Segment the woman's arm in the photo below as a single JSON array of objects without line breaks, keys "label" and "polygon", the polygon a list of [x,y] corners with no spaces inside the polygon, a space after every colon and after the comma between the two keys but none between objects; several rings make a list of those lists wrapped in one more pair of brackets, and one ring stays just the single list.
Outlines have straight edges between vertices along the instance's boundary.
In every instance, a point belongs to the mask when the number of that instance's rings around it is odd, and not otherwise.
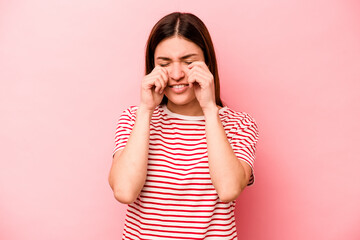
[{"label": "woman's arm", "polygon": [[133,128],[124,148],[116,152],[113,158],[113,161],[109,175],[109,183],[114,193],[115,198],[122,203],[128,204],[133,202],[137,198],[141,191],[146,180],[148,159],[150,127],[150,123],[153,112],[156,106],[160,104],[164,94],[163,92],[167,84],[168,79],[166,69],[160,66],[156,66],[150,74],[146,75],[143,79],[141,87],[141,101],[136,113],[136,119]]},{"label": "woman's arm", "polygon": [[115,198],[120,202],[127,204],[131,203],[136,199],[144,185],[146,179],[148,158],[149,140],[149,132],[150,120],[153,112],[139,107],[136,113],[136,118],[134,126],[124,149],[120,150],[115,153],[109,175],[109,183],[114,193]]},{"label": "woman's arm", "polygon": [[194,87],[196,97],[199,102],[204,114],[206,122],[206,135],[210,176],[213,184],[221,201],[228,202],[236,199],[244,188],[247,186],[251,175],[251,168],[248,164],[237,158],[227,138],[226,134],[219,117],[218,110],[215,99],[214,82],[213,76],[204,62],[199,61],[191,63],[188,67],[190,68],[188,80],[191,87]]},{"label": "woman's arm", "polygon": [[206,123],[206,135],[208,154],[209,167],[211,179],[221,201],[225,202],[229,202],[236,199],[244,188],[247,186],[251,175],[251,167],[246,163],[238,159],[233,150],[229,142],[222,124],[218,114],[218,108],[215,107],[204,112]]}]

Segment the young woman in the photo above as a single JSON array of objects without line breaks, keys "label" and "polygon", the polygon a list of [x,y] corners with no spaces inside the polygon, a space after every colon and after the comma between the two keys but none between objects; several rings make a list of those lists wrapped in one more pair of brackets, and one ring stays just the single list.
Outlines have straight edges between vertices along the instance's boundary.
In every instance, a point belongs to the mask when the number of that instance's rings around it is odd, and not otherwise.
[{"label": "young woman", "polygon": [[247,185],[251,185],[254,181],[253,168],[258,132],[254,119],[247,113],[235,111],[223,105],[220,96],[220,88],[215,53],[209,33],[203,22],[193,14],[175,12],[160,19],[153,28],[148,39],[146,51],[146,74],[141,83],[141,100],[139,106],[131,106],[123,112],[119,119],[115,136],[115,145],[112,164],[109,176],[109,183],[117,200],[128,205],[123,235],[123,239],[237,239],[234,212],[235,200]]}]

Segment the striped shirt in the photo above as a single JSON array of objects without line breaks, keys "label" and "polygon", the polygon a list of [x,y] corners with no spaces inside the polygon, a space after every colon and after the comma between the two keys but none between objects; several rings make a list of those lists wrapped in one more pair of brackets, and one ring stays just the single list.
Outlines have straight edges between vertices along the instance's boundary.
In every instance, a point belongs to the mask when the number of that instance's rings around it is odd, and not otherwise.
[{"label": "striped shirt", "polygon": [[[160,105],[154,110],[150,124],[150,132],[148,162],[147,178],[141,193],[134,202],[128,205],[123,234],[123,239],[163,240],[168,239],[237,239],[234,211],[236,200],[228,203],[221,202],[211,181],[209,171],[205,130],[205,116],[185,116],[171,112],[165,105]],[[255,149],[258,138],[258,132],[256,122],[249,114],[242,112],[237,112],[227,107],[219,109],[219,116],[231,146],[238,159],[249,164],[252,170],[252,174],[248,185],[254,184],[254,176],[253,167],[255,156]],[[115,145],[113,153],[124,148],[135,123],[137,106],[132,106],[124,111],[119,118],[115,135]]]}]

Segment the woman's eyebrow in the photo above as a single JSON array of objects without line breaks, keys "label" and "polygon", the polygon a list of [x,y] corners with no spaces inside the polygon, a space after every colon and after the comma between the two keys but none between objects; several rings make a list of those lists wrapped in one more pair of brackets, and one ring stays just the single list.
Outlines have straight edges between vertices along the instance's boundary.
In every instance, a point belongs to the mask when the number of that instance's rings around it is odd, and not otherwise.
[{"label": "woman's eyebrow", "polygon": [[182,58],[182,60],[193,56],[197,56],[199,54],[193,53],[192,54],[188,54],[180,58],[181,60]]},{"label": "woman's eyebrow", "polygon": [[[180,57],[181,60],[186,59],[193,56],[197,56],[199,54],[193,53],[192,54],[188,54],[184,56]],[[155,58],[157,59],[160,59],[168,61],[172,60],[170,58],[166,57],[158,56],[160,57]]]}]

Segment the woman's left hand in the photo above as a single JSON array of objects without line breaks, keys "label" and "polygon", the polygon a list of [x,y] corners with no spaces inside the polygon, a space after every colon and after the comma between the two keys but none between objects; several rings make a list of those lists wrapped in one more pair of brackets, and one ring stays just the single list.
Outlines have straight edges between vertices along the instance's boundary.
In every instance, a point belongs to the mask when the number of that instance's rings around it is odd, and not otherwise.
[{"label": "woman's left hand", "polygon": [[189,86],[194,88],[195,95],[200,104],[203,111],[216,107],[215,92],[214,82],[214,78],[212,74],[205,63],[206,62],[200,61],[195,61],[188,65],[189,69],[188,76],[188,80]]}]

